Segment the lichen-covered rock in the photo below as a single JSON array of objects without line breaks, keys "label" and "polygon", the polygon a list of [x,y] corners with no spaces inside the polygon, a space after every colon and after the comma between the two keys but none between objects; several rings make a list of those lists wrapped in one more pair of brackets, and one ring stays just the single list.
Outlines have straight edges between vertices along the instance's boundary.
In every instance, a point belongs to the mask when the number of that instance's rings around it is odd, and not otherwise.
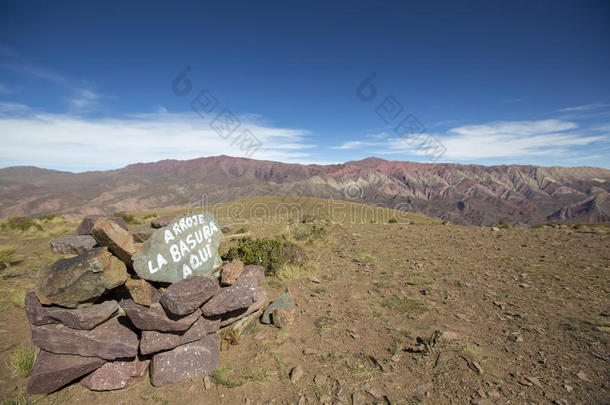
[{"label": "lichen-covered rock", "polygon": [[110,253],[106,247],[99,247],[88,251],[76,257],[58,260],[50,267],[44,267],[39,271],[36,293],[41,303],[45,305],[54,304],[70,308],[81,306],[90,305],[106,291],[122,285],[127,279],[127,273],[125,264]]},{"label": "lichen-covered rock", "polygon": [[211,320],[201,317],[183,334],[171,333],[164,333],[153,331],[143,331],[140,343],[140,352],[144,355],[165,351],[200,339],[211,333],[218,331],[220,327],[220,319]]},{"label": "lichen-covered rock", "polygon": [[186,315],[193,312],[220,290],[220,287],[217,280],[202,276],[196,276],[178,282],[171,285],[161,294],[160,301],[161,305],[168,311],[173,314],[179,316]]},{"label": "lichen-covered rock", "polygon": [[47,394],[53,392],[80,377],[98,368],[104,364],[105,360],[95,357],[83,357],[78,355],[56,354],[41,350],[38,355],[36,363],[32,371],[27,384],[27,390],[29,394]]},{"label": "lichen-covered rock", "polygon": [[115,222],[122,228],[126,230],[128,229],[124,219],[120,217],[109,216],[99,215],[87,215],[83,220],[75,232],[80,235],[90,235],[93,228],[98,220],[103,219],[109,219]]},{"label": "lichen-covered rock", "polygon": [[91,249],[97,245],[95,238],[90,235],[69,235],[62,238],[50,241],[50,247],[52,252],[56,254],[79,255]]},{"label": "lichen-covered rock", "polygon": [[224,286],[232,285],[239,277],[243,273],[244,265],[242,261],[238,259],[231,260],[231,262],[224,264],[221,270],[221,284]]},{"label": "lichen-covered rock", "polygon": [[160,294],[158,290],[153,286],[145,280],[139,279],[130,278],[126,281],[125,285],[132,299],[135,303],[149,307],[154,302],[160,298]]},{"label": "lichen-covered rock", "polygon": [[42,306],[33,289],[26,293],[25,304],[25,308],[26,314],[30,323],[37,326],[41,325],[61,323],[71,328],[89,330],[104,322],[114,315],[118,310],[118,303],[113,300],[107,301],[84,308],[70,309],[54,306]]},{"label": "lichen-covered rock", "polygon": [[274,311],[279,308],[291,308],[289,309],[295,308],[294,302],[291,298],[287,293],[288,292],[283,292],[280,296],[267,307],[263,314],[261,318],[261,322],[265,324],[270,324],[272,321],[271,316]]},{"label": "lichen-covered rock", "polygon": [[91,390],[96,391],[108,391],[121,389],[135,384],[143,380],[147,373],[150,360],[140,360],[136,359],[131,361],[122,361],[108,362],[81,380],[80,383]]},{"label": "lichen-covered rock", "polygon": [[292,324],[294,320],[294,308],[276,308],[271,315],[271,319],[274,325],[279,328],[283,328],[288,326]]},{"label": "lichen-covered rock", "polygon": [[132,265],[132,257],[136,252],[136,246],[132,235],[128,231],[124,229],[115,222],[109,219],[100,219],[95,224],[92,230],[92,234],[99,244],[108,248],[110,252],[127,264]]},{"label": "lichen-covered rock", "polygon": [[220,339],[218,333],[212,333],[197,341],[179,346],[170,351],[159,353],[153,356],[150,372],[151,374],[151,381],[154,386],[162,386],[179,382],[189,378],[199,377],[212,372],[217,369],[219,357]]},{"label": "lichen-covered rock", "polygon": [[185,331],[190,328],[193,323],[200,317],[201,313],[199,309],[187,316],[181,317],[174,316],[170,317],[165,311],[159,302],[154,302],[148,307],[137,304],[131,299],[120,301],[120,306],[125,312],[127,316],[136,328],[143,330],[166,332],[180,332]]},{"label": "lichen-covered rock", "polygon": [[69,328],[61,324],[55,325],[31,326],[32,342],[37,346],[46,351],[59,354],[77,354],[83,356],[97,357],[108,360],[113,360],[119,358],[132,358],[136,356],[139,344],[137,334],[120,322],[119,317],[115,317],[91,330],[81,330]]},{"label": "lichen-covered rock", "polygon": [[243,308],[249,307],[257,301],[259,293],[258,287],[264,279],[264,271],[261,266],[246,266],[242,274],[233,285],[222,289],[213,297],[202,306],[201,311],[207,316],[215,316],[220,315]]}]

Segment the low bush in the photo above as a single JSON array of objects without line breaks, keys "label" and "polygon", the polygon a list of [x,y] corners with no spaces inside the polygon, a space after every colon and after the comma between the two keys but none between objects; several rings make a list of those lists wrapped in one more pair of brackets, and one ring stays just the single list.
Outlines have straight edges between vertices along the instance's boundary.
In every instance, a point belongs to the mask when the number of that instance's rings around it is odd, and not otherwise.
[{"label": "low bush", "polygon": [[60,219],[64,218],[59,215],[55,214],[44,214],[37,217],[37,219],[41,221],[51,221],[55,219]]},{"label": "low bush", "polygon": [[510,222],[506,219],[501,219],[498,224],[499,229],[500,228],[507,229],[511,228],[511,226]]},{"label": "low bush", "polygon": [[110,214],[113,216],[123,218],[123,219],[127,224],[131,224],[136,225],[141,224],[141,221],[134,215],[129,213],[123,212],[117,212]]},{"label": "low bush", "polygon": [[15,260],[15,254],[17,249],[15,246],[7,245],[8,246],[4,246],[0,247],[0,268],[9,267]]},{"label": "low bush", "polygon": [[42,226],[38,223],[31,219],[26,217],[12,217],[3,221],[0,227],[1,231],[7,231],[24,232],[29,230],[32,228],[39,231],[43,230]]},{"label": "low bush", "polygon": [[390,224],[398,223],[398,220],[395,218],[390,218],[388,222]]},{"label": "low bush", "polygon": [[304,263],[305,257],[303,249],[296,244],[282,237],[276,238],[259,238],[255,239],[243,238],[238,241],[237,245],[230,247],[223,260],[232,260],[238,258],[246,264],[261,264],[265,269],[265,274],[275,276],[284,264],[291,264],[300,265]]}]

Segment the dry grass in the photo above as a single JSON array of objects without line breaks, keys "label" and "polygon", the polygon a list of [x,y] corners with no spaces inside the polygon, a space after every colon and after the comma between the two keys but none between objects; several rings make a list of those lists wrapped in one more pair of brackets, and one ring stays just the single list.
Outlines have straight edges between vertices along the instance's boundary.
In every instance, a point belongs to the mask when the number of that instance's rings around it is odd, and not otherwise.
[{"label": "dry grass", "polygon": [[17,247],[11,245],[8,245],[0,247],[0,268],[5,268],[10,266],[15,260],[15,254],[17,250]]},{"label": "dry grass", "polygon": [[35,363],[37,356],[37,350],[31,343],[20,345],[16,351],[11,358],[10,367],[13,374],[17,376],[26,377],[30,375]]}]

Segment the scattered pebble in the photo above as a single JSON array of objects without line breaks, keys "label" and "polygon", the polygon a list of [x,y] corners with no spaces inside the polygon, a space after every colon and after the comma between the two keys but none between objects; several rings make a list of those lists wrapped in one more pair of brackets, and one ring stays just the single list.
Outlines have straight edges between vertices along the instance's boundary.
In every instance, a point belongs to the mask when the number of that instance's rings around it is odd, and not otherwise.
[{"label": "scattered pebble", "polygon": [[304,372],[301,366],[300,365],[296,365],[290,372],[290,377],[292,382],[296,382],[297,381],[303,376]]},{"label": "scattered pebble", "polygon": [[203,378],[204,389],[209,390],[211,389],[211,379],[209,375],[205,375]]}]

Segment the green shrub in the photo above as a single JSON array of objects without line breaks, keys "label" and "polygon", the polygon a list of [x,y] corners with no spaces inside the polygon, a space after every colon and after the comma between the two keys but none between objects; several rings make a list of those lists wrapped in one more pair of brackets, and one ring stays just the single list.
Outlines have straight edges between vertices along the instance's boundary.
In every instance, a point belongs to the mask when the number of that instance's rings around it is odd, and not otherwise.
[{"label": "green shrub", "polygon": [[115,212],[110,215],[117,217],[121,217],[128,224],[132,224],[136,225],[141,224],[141,221],[134,215],[129,213],[123,212]]},{"label": "green shrub", "polygon": [[498,226],[500,228],[507,229],[511,228],[511,225],[508,219],[504,218],[499,221]]},{"label": "green shrub", "polygon": [[55,214],[44,214],[37,217],[37,219],[41,221],[50,221],[56,219],[63,218],[59,215]]},{"label": "green shrub", "polygon": [[395,218],[390,218],[388,222],[390,224],[398,223],[398,220]]},{"label": "green shrub", "polygon": [[577,223],[572,226],[573,228],[573,229],[577,230],[581,230],[587,228],[581,223]]},{"label": "green shrub", "polygon": [[32,228],[34,228],[39,231],[43,230],[42,226],[38,223],[31,219],[26,217],[12,217],[5,220],[0,227],[2,231],[11,231],[24,232]]},{"label": "green shrub", "polygon": [[247,228],[243,227],[241,227],[234,232],[236,234],[246,233],[247,232]]},{"label": "green shrub", "polygon": [[159,216],[155,213],[151,213],[146,215],[143,217],[144,220],[156,218]]},{"label": "green shrub", "polygon": [[9,267],[11,263],[15,262],[15,254],[17,249],[15,246],[7,245],[8,246],[4,246],[0,247],[0,268]]},{"label": "green shrub", "polygon": [[267,275],[275,275],[285,263],[300,265],[304,263],[304,252],[299,246],[292,242],[282,237],[278,238],[265,238],[255,239],[243,238],[239,240],[237,245],[230,248],[223,259],[228,260],[232,260],[238,258],[246,264],[259,264],[263,266]]},{"label": "green shrub", "polygon": [[326,234],[326,228],[323,226],[314,224],[310,226],[308,225],[301,225],[296,227],[292,232],[295,239],[301,241],[307,240],[311,242],[323,238]]}]

